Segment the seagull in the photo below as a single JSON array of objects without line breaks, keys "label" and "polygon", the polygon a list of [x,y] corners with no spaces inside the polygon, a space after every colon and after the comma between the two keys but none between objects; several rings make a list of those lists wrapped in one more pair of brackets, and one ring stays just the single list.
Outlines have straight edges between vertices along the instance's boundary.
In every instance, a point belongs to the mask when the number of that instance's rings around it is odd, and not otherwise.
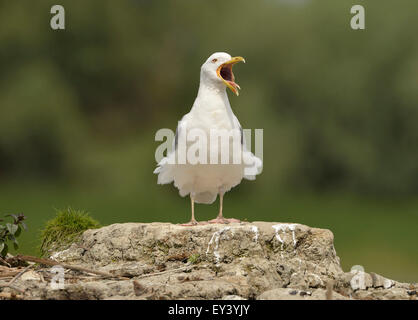
[{"label": "seagull", "polygon": [[[254,180],[256,175],[262,172],[262,160],[247,150],[242,128],[237,118],[232,111],[226,90],[227,87],[238,96],[240,87],[235,81],[235,77],[231,68],[238,62],[245,62],[244,58],[239,56],[234,57],[224,52],[218,52],[211,55],[201,66],[200,77],[200,83],[197,96],[190,111],[179,121],[172,149],[158,164],[154,172],[158,177],[158,184],[169,184],[173,182],[182,197],[190,194],[191,204],[191,221],[182,225],[191,226],[199,224],[195,218],[194,203],[212,204],[219,194],[220,201],[218,217],[207,222],[212,223],[224,223],[241,222],[237,219],[226,219],[223,215],[223,200],[224,194],[240,183],[242,179]],[[205,161],[195,163],[188,160],[180,164],[180,141],[185,141],[186,149],[192,147],[187,135],[194,130],[199,130],[209,136],[213,130],[223,132],[233,133],[231,139],[239,135],[239,145],[241,158],[239,163],[233,161],[233,156],[228,154],[227,162],[216,163]],[[229,145],[222,145],[223,141],[221,137],[221,146],[216,148],[209,143],[203,146],[199,153],[203,150],[205,155],[214,154],[217,159],[222,158],[222,151],[230,151]],[[253,168],[250,172],[245,169],[249,167]],[[204,161],[207,156],[203,155]]]}]

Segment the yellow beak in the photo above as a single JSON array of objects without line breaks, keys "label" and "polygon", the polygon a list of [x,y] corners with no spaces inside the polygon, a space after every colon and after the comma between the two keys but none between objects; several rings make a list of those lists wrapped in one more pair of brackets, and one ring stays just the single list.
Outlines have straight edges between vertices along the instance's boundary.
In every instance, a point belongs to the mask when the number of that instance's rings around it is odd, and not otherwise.
[{"label": "yellow beak", "polygon": [[223,81],[228,88],[238,96],[239,94],[238,89],[240,89],[240,86],[236,83],[235,82],[235,78],[233,73],[232,70],[233,65],[234,65],[239,62],[244,62],[245,64],[245,59],[242,57],[238,56],[232,58],[228,61],[221,65],[217,68],[217,74],[219,78]]}]

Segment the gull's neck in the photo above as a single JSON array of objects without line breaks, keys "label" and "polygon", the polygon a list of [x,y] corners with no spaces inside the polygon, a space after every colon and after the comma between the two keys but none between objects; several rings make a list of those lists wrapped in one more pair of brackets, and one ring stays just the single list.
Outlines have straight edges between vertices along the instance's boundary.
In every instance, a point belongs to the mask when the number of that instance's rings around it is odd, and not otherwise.
[{"label": "gull's neck", "polygon": [[218,85],[218,84],[209,83],[201,82],[199,88],[198,93],[198,97],[216,97],[229,102],[228,97],[226,91],[226,86],[222,84]]},{"label": "gull's neck", "polygon": [[194,104],[193,109],[197,109],[201,110],[212,111],[222,109],[226,110],[228,113],[232,112],[226,90],[226,86],[222,83],[216,82],[202,76],[201,76],[199,88],[197,96]]}]

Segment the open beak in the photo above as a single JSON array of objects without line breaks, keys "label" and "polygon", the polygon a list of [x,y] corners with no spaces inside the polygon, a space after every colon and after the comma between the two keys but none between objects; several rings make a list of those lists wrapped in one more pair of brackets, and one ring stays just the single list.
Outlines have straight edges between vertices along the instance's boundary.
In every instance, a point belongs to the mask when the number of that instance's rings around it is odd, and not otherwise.
[{"label": "open beak", "polygon": [[239,85],[235,82],[235,78],[233,73],[232,70],[233,65],[241,61],[245,63],[245,59],[243,57],[237,56],[239,57],[234,57],[230,60],[225,63],[221,65],[217,68],[217,74],[220,79],[225,83],[228,88],[238,96],[239,94],[238,89],[241,89]]}]

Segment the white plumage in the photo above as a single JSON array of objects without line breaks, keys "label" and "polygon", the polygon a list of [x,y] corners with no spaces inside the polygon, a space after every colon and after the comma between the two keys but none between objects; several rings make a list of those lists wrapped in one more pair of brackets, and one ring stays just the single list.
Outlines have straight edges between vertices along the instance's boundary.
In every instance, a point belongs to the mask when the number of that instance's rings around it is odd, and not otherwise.
[{"label": "white plumage", "polygon": [[[256,174],[261,173],[262,161],[246,149],[245,140],[242,135],[242,130],[239,122],[231,108],[226,91],[227,86],[238,95],[238,87],[231,69],[234,64],[245,59],[238,57],[232,58],[228,53],[213,53],[201,67],[199,91],[189,114],[184,115],[178,125],[176,136],[175,149],[161,160],[154,172],[158,174],[158,184],[167,184],[173,182],[182,197],[190,194],[192,206],[192,219],[189,223],[193,225],[197,223],[194,217],[194,202],[210,204],[214,202],[218,194],[220,195],[220,209],[218,217],[211,222],[227,223],[235,219],[224,219],[222,213],[222,204],[223,194],[241,182],[242,178],[254,180]],[[226,130],[235,134],[239,134],[240,147],[242,152],[242,159],[241,164],[233,164],[232,146],[219,144],[219,160],[222,150],[229,149],[229,162],[225,164],[210,164],[210,134],[211,130]],[[177,164],[180,141],[185,141],[186,151],[195,141],[189,141],[185,138],[194,128],[206,133],[208,138],[207,147],[207,164],[192,164],[188,161],[184,164]],[[245,174],[244,169],[249,162],[255,170],[254,174]]]}]

